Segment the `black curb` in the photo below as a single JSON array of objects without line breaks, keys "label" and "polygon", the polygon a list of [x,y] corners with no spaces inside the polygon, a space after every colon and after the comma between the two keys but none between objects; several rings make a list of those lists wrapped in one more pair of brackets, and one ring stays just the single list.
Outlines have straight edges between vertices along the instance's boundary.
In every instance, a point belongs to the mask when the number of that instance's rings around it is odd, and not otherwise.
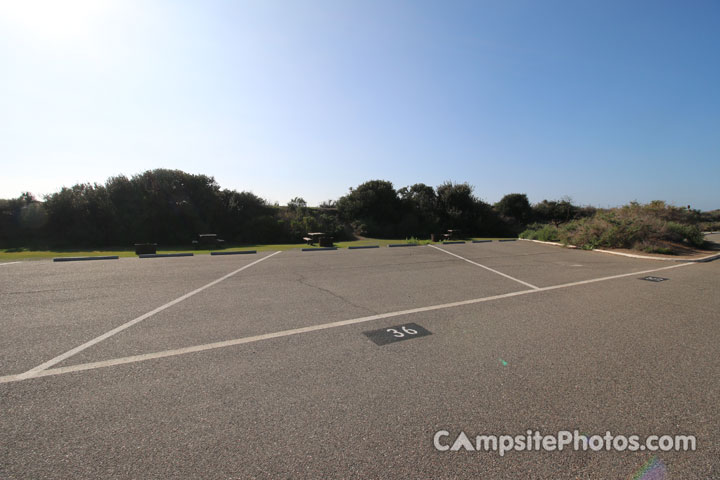
[{"label": "black curb", "polygon": [[53,262],[60,262],[79,261],[102,260],[115,260],[119,258],[119,256],[94,256],[90,257],[61,257],[53,258]]},{"label": "black curb", "polygon": [[194,256],[194,254],[192,253],[176,253],[172,254],[141,254],[137,256],[140,258],[156,258],[177,257],[185,257]]},{"label": "black curb", "polygon": [[232,255],[251,254],[255,254],[258,252],[254,250],[249,250],[251,251],[241,251],[221,252],[210,252],[211,257],[212,256],[217,255]]},{"label": "black curb", "polygon": [[472,240],[472,243],[487,243],[492,242],[492,240]]},{"label": "black curb", "polygon": [[366,249],[379,248],[379,245],[372,245],[368,246],[349,246],[348,249]]},{"label": "black curb", "polygon": [[467,242],[463,241],[445,241],[441,243],[444,245],[460,244],[464,244]]},{"label": "black curb", "polygon": [[316,248],[303,248],[302,251],[320,251],[337,250],[337,247],[320,247]]},{"label": "black curb", "polygon": [[414,243],[408,243],[406,244],[389,244],[388,247],[412,247],[417,246],[420,244]]}]

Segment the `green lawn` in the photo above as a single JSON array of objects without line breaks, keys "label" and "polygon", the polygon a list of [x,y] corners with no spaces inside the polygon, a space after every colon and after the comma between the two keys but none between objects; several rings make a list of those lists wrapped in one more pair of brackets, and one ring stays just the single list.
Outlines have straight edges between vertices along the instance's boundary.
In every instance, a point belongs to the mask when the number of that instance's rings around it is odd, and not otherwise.
[{"label": "green lawn", "polygon": [[[120,257],[136,257],[134,249],[128,248],[111,247],[105,250],[85,250],[65,249],[45,250],[23,249],[0,249],[0,263],[21,260],[35,260],[59,257],[106,256],[116,255]],[[334,243],[337,248],[346,248],[350,246],[360,246],[373,245],[386,246],[390,244],[409,243],[430,244],[430,240],[396,239],[374,239],[369,238],[361,240]],[[291,244],[244,245],[230,246],[220,251],[241,251],[245,250],[272,251],[297,249],[310,247],[304,243]],[[195,250],[189,247],[175,247],[158,248],[157,253],[193,253],[197,255],[209,254],[211,250]],[[473,240],[498,240],[498,238],[473,238]]]}]

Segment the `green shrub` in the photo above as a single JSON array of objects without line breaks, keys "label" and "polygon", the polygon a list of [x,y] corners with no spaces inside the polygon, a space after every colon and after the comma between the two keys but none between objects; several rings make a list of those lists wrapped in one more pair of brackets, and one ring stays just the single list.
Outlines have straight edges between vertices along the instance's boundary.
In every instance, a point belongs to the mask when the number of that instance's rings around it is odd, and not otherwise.
[{"label": "green shrub", "polygon": [[672,244],[682,243],[694,247],[703,246],[704,238],[698,223],[699,213],[667,205],[663,202],[657,201],[643,205],[635,202],[620,208],[596,212],[593,216],[569,221],[559,226],[534,224],[521,234],[521,238],[557,241],[586,249],[603,248],[622,248],[633,249],[655,253],[673,253]]},{"label": "green shrub", "polygon": [[665,254],[670,255],[675,253],[671,248],[667,247],[649,246],[645,246],[647,247],[642,248],[642,250],[648,253],[652,253]]},{"label": "green shrub", "polygon": [[678,241],[683,241],[688,243],[693,246],[698,247],[702,246],[705,240],[700,228],[696,225],[684,225],[673,222],[668,222],[667,227],[668,231],[677,236]]},{"label": "green shrub", "polygon": [[432,242],[428,239],[421,240],[414,236],[410,236],[412,237],[406,237],[405,242],[406,240],[406,243],[422,245],[426,245],[431,243]]},{"label": "green shrub", "polygon": [[558,229],[555,225],[546,224],[548,225],[532,224],[518,236],[521,238],[535,240],[556,242],[560,240]]}]

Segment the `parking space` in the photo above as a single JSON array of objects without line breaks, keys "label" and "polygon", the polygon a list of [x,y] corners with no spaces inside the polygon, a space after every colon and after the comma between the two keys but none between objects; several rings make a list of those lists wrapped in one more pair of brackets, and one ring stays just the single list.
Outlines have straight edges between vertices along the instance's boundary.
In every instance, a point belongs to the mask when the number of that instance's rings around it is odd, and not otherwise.
[{"label": "parking space", "polygon": [[539,287],[543,287],[626,273],[634,269],[643,270],[667,266],[668,262],[608,255],[577,249],[565,249],[529,242],[497,242],[481,244],[447,245],[442,246],[443,249],[525,281]]},{"label": "parking space", "polygon": [[482,269],[459,267],[433,249],[416,247],[396,254],[392,248],[378,251],[282,252],[275,261],[264,262],[197,295],[189,302],[183,302],[63,363],[67,365],[220,341],[372,315],[495,295],[521,290],[526,287]]},{"label": "parking space", "polygon": [[207,284],[225,274],[257,260],[257,256],[234,256],[221,259],[222,266],[213,258],[197,262],[198,258],[148,259],[123,259],[111,261],[54,263],[46,261],[23,262],[7,267],[0,272],[0,307],[3,333],[0,337],[0,376],[22,372],[175,299]]},{"label": "parking space", "polygon": [[[716,315],[720,311],[718,263],[692,264],[636,260],[520,242],[441,246],[469,262],[430,247],[360,251],[282,252],[253,265],[259,258],[196,258],[155,260],[152,265],[136,260],[120,260],[113,264],[22,265],[24,295],[10,303],[6,289],[15,274],[3,271],[2,303],[31,309],[34,303],[44,304],[46,316],[24,328],[19,318],[10,333],[19,339],[30,330],[39,350],[1,375],[21,372],[212,282],[216,283],[47,368],[53,375],[22,379],[5,377],[0,389],[4,410],[0,431],[0,478],[632,478],[652,456],[645,452],[517,452],[501,457],[494,453],[438,452],[433,447],[433,434],[439,430],[477,434],[521,434],[530,428],[549,432],[578,429],[591,434],[696,434],[697,452],[666,452],[656,455],[676,478],[713,478],[719,471],[717,381],[720,335]],[[85,325],[61,339],[48,339],[48,325],[80,310],[100,304],[113,313],[98,319],[85,315]],[[412,323],[427,329],[429,336],[378,346],[364,332]],[[90,289],[94,278],[99,295],[62,308],[63,298],[30,291],[34,285],[66,285],[69,290]],[[636,272],[650,271],[669,280],[659,283],[643,281]],[[154,290],[149,279],[171,278],[172,287]],[[154,300],[121,307],[143,293]],[[128,286],[145,276],[146,289]],[[22,354],[18,348],[3,354],[9,359]],[[118,303],[101,303],[115,291]]]}]

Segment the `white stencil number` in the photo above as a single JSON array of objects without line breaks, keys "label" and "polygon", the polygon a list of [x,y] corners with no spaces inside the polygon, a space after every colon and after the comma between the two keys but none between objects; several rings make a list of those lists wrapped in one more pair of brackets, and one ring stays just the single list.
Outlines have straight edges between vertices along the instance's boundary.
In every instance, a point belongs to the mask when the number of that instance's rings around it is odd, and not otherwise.
[{"label": "white stencil number", "polygon": [[401,338],[405,337],[406,333],[408,335],[415,335],[418,333],[417,330],[403,326],[399,328],[401,331],[398,330],[393,328],[387,329],[386,331],[393,334],[393,336],[397,338]]}]

